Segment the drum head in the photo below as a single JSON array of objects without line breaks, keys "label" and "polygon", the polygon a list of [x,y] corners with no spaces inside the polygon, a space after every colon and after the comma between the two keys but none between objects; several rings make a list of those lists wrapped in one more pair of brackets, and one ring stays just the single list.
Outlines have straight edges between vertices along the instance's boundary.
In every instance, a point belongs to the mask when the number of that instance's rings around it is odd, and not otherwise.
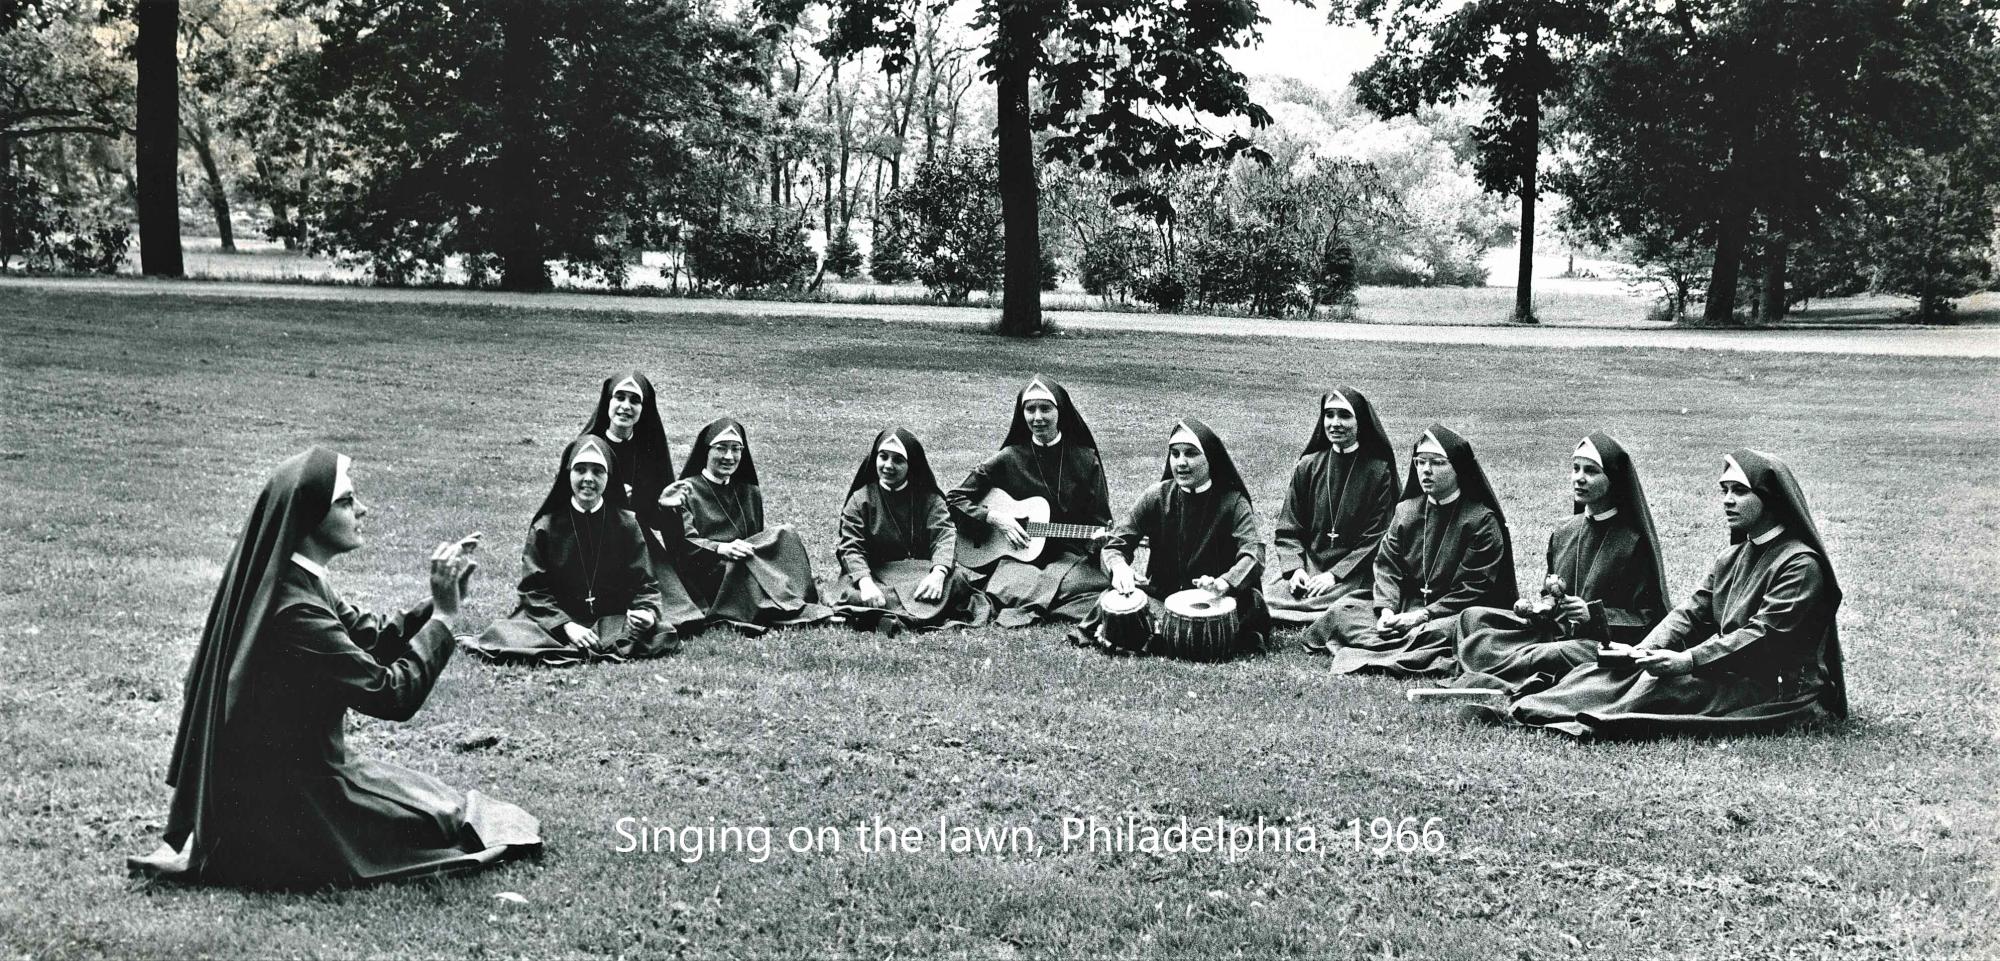
[{"label": "drum head", "polygon": [[1146,608],[1146,595],[1141,591],[1135,590],[1129,591],[1107,590],[1100,595],[1099,606],[1109,614],[1127,614]]},{"label": "drum head", "polygon": [[1163,603],[1167,611],[1180,616],[1199,619],[1225,616],[1234,612],[1236,608],[1235,599],[1226,596],[1218,597],[1201,588],[1193,588],[1171,594]]}]

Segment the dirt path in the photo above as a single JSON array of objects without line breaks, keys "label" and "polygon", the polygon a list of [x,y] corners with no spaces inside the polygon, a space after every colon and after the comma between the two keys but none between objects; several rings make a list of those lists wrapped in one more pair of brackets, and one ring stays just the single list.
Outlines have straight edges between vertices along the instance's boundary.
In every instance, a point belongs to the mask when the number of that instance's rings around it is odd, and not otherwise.
[{"label": "dirt path", "polygon": [[[1073,330],[1157,332],[1175,334],[1281,337],[1322,340],[1558,348],[1619,347],[2000,359],[2000,327],[1715,331],[1665,327],[1625,328],[1392,325],[1060,310],[1047,315],[1057,324]],[[123,295],[504,307],[524,309],[623,312],[669,316],[710,314],[847,318],[970,325],[990,323],[995,311],[911,305],[834,304],[611,296],[567,293],[521,294],[492,291],[442,290],[250,283],[98,279],[0,278],[0,289]]]}]

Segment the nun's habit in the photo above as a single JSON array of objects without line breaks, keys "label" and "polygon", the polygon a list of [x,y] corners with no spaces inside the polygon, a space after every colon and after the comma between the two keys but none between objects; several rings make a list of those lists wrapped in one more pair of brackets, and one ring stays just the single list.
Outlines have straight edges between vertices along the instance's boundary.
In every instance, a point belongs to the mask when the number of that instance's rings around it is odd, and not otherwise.
[{"label": "nun's habit", "polygon": [[[991,618],[991,603],[972,588],[955,564],[956,531],[921,442],[908,430],[896,428],[880,432],[859,466],[840,516],[835,554],[842,570],[831,604],[855,626],[886,631],[979,625]],[[886,448],[905,456],[909,469],[903,485],[891,491],[881,481],[876,468],[877,454]],[[917,587],[936,570],[945,571],[945,593],[940,599],[927,601],[916,598]],[[862,601],[858,584],[865,575],[874,581],[887,603],[887,608],[868,607]]]},{"label": "nun's habit", "polygon": [[461,793],[426,774],[349,755],[343,733],[348,710],[390,720],[407,720],[422,706],[454,648],[448,623],[432,619],[428,601],[390,619],[361,612],[343,600],[326,581],[325,571],[296,552],[327,515],[344,458],[320,447],[286,460],[269,479],[224,570],[185,684],[181,721],[166,779],[175,789],[163,845],[150,855],[128,859],[134,874],[183,881],[297,890],[467,870],[541,849],[538,822],[519,808],[472,791]]},{"label": "nun's habit", "polygon": [[[566,447],[554,484],[534,517],[523,549],[517,605],[513,612],[463,644],[467,650],[492,660],[519,660],[562,666],[596,658],[621,659],[658,656],[678,649],[675,630],[657,622],[649,629],[634,631],[626,620],[627,611],[644,610],[658,616],[660,600],[638,520],[625,506],[623,467],[604,440],[586,433]],[[604,494],[591,512],[580,509],[573,494],[569,472],[578,461],[595,461],[608,469]],[[580,648],[569,639],[566,626],[572,622],[593,630],[600,640],[597,649]]]},{"label": "nun's habit", "polygon": [[[674,464],[654,386],[643,373],[633,370],[606,378],[601,385],[600,398],[582,433],[604,438],[613,452],[623,478],[621,483],[627,507],[634,513],[646,538],[654,578],[660,594],[661,624],[671,632],[689,632],[699,628],[704,617],[682,584],[675,564],[685,548],[679,512],[659,506],[660,493],[676,478]],[[610,405],[614,393],[621,388],[637,392],[642,397],[641,412],[630,437],[621,440],[613,435]]]},{"label": "nun's habit", "polygon": [[[1260,525],[1248,491],[1222,439],[1199,420],[1187,417],[1176,424],[1167,443],[1196,443],[1211,467],[1208,482],[1194,489],[1180,487],[1168,464],[1160,481],[1146,490],[1104,544],[1106,560],[1115,552],[1129,563],[1143,540],[1151,546],[1141,588],[1147,595],[1155,625],[1163,613],[1163,599],[1194,586],[1197,577],[1216,576],[1232,585],[1227,595],[1235,600],[1240,623],[1235,648],[1239,652],[1259,649],[1271,626],[1262,591],[1264,548]],[[1088,618],[1070,631],[1073,642],[1096,644],[1099,609],[1093,605]]]},{"label": "nun's habit", "polygon": [[[945,496],[963,529],[984,535],[992,528],[981,500],[996,488],[1019,501],[1038,496],[1049,501],[1051,522],[1109,528],[1112,520],[1108,490],[1099,453],[1089,427],[1061,383],[1038,375],[1017,394],[1009,430],[1000,449],[971,471],[960,485]],[[999,608],[997,624],[1015,628],[1047,620],[1078,621],[1094,609],[1097,596],[1109,587],[1108,579],[1096,564],[1094,541],[1050,539],[1033,563],[1001,557],[988,572],[970,571],[974,583],[991,595]],[[1035,441],[1026,420],[1025,403],[1036,399],[1052,401],[1058,409],[1058,440],[1046,446]]]},{"label": "nun's habit", "polygon": [[1610,481],[1608,505],[1593,515],[1576,503],[1572,516],[1549,536],[1546,574],[1562,579],[1567,592],[1589,602],[1590,618],[1583,624],[1558,623],[1551,619],[1518,617],[1510,608],[1474,607],[1461,612],[1455,626],[1458,665],[1464,673],[1457,686],[1511,688],[1541,676],[1554,681],[1579,664],[1594,661],[1600,644],[1612,642],[1632,644],[1641,640],[1666,611],[1666,591],[1658,541],[1643,487],[1627,452],[1611,437],[1598,431],[1578,444],[1573,457],[1596,462]]},{"label": "nun's habit", "polygon": [[1660,677],[1627,665],[1596,663],[1579,666],[1548,689],[1515,700],[1510,713],[1514,720],[1584,738],[1632,738],[1678,733],[1719,734],[1769,730],[1816,717],[1846,718],[1848,707],[1836,620],[1842,592],[1804,495],[1788,466],[1769,454],[1739,449],[1726,457],[1724,479],[1738,479],[1757,493],[1779,525],[1754,540],[1732,535],[1732,545],[1718,556],[1700,588],[1666,615],[1637,647],[1689,652],[1695,665],[1692,675]]},{"label": "nun's habit", "polygon": [[[806,548],[798,534],[787,525],[766,527],[759,479],[746,427],[728,416],[708,423],[699,433],[680,477],[689,484],[682,510],[683,529],[688,548],[679,565],[682,581],[709,623],[726,623],[748,633],[761,633],[773,626],[808,624],[828,619],[833,612],[821,603]],[[726,439],[741,442],[744,452],[736,472],[724,479],[706,470],[711,445]],[[748,541],[754,552],[747,560],[731,560],[716,552],[719,545],[738,540]]]},{"label": "nun's habit", "polygon": [[[1371,403],[1357,390],[1343,385],[1321,396],[1310,438],[1292,472],[1283,506],[1275,519],[1273,542],[1275,576],[1267,594],[1273,620],[1281,624],[1310,625],[1342,598],[1372,596],[1375,557],[1379,541],[1389,527],[1397,501],[1393,448]],[[1338,405],[1354,412],[1357,428],[1355,444],[1348,450],[1335,449],[1322,426],[1323,411]],[[1312,597],[1293,591],[1288,580],[1299,570],[1310,576],[1331,572],[1339,581],[1331,592]],[[1311,649],[1324,654],[1323,643]]]},{"label": "nun's habit", "polygon": [[[1334,673],[1366,671],[1413,675],[1445,671],[1453,665],[1452,625],[1457,614],[1468,607],[1512,605],[1516,591],[1510,539],[1502,510],[1467,440],[1441,425],[1433,425],[1416,443],[1399,505],[1377,551],[1373,597],[1341,599],[1308,630],[1307,644],[1323,640],[1332,650]],[[1413,457],[1420,451],[1440,451],[1454,467],[1460,489],[1445,503],[1434,502],[1421,489]],[[1383,639],[1375,630],[1381,611],[1404,613],[1424,609],[1431,619],[1397,638]]]}]

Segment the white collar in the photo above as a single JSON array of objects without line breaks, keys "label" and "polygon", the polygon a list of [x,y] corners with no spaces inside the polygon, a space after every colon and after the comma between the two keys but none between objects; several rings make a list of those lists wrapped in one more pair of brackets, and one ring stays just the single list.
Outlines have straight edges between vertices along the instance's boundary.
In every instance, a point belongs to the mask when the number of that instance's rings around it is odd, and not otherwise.
[{"label": "white collar", "polygon": [[1212,477],[1211,479],[1194,488],[1180,487],[1177,483],[1176,486],[1185,493],[1204,493],[1211,489],[1213,485]]},{"label": "white collar", "polygon": [[625,437],[617,437],[617,425],[613,422],[607,424],[604,437],[607,442],[613,444],[619,444],[630,440],[636,436],[636,422],[630,429]]},{"label": "white collar", "polygon": [[1055,446],[1061,442],[1062,438],[1062,434],[1059,430],[1053,439],[1046,442],[1042,441],[1031,433],[1030,439],[1034,446],[1046,448]]},{"label": "white collar", "polygon": [[1616,516],[1619,510],[1614,506],[1600,513],[1594,513],[1590,514],[1590,519],[1594,521],[1604,521]]},{"label": "white collar", "polygon": [[1346,447],[1335,447],[1334,450],[1343,455],[1351,454],[1359,450],[1359,443],[1358,439]]},{"label": "white collar", "polygon": [[905,489],[910,485],[907,477],[904,482],[894,487],[889,486],[878,478],[877,484],[879,488],[889,492],[898,492]]},{"label": "white collar", "polygon": [[1462,489],[1454,491],[1449,497],[1442,500],[1432,497],[1426,498],[1433,504],[1439,506],[1447,506],[1455,502],[1462,494]]},{"label": "white collar", "polygon": [[1750,538],[1751,542],[1756,545],[1761,546],[1766,545],[1784,533],[1786,529],[1781,525],[1776,525],[1762,534]]},{"label": "white collar", "polygon": [[720,486],[728,486],[733,479],[733,476],[727,479],[719,477],[712,473],[711,469],[705,466],[701,471],[702,477],[711,483]]},{"label": "white collar", "polygon": [[290,561],[323,581],[327,578],[328,572],[325,566],[298,552],[293,552],[290,556]]},{"label": "white collar", "polygon": [[572,494],[571,503],[572,508],[579,513],[588,514],[594,514],[604,506],[604,501],[602,497],[591,507],[586,509],[576,497]]}]

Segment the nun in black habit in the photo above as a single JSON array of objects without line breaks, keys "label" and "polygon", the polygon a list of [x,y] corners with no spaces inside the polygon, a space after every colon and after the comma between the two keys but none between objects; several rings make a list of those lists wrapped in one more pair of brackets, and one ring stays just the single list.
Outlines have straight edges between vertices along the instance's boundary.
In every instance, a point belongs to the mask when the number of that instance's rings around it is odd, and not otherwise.
[{"label": "nun in black habit", "polygon": [[[1321,396],[1314,427],[1290,478],[1283,506],[1275,519],[1273,542],[1275,575],[1268,593],[1272,618],[1280,624],[1310,625],[1337,602],[1347,598],[1365,599],[1372,595],[1376,550],[1392,519],[1397,501],[1393,448],[1370,401],[1357,389],[1342,385]],[[1308,651],[1327,653],[1323,640],[1311,644],[1316,635],[1308,632]]]},{"label": "nun in black habit", "polygon": [[537,820],[516,806],[446,786],[428,774],[350,755],[343,735],[349,710],[389,720],[408,720],[422,706],[453,651],[453,629],[477,537],[437,547],[429,562],[432,599],[389,619],[362,612],[346,602],[328,583],[327,561],[362,544],[360,521],[368,511],[355,497],[346,457],[315,447],[283,462],[267,482],[224,569],[186,680],[180,725],[166,779],[175,788],[164,841],[155,852],[127,860],[135,876],[261,888],[307,889],[463,871],[541,850]]},{"label": "nun in black habit", "polygon": [[517,605],[513,612],[464,644],[467,650],[490,659],[565,665],[596,659],[625,659],[658,656],[679,648],[674,630],[659,623],[659,598],[639,521],[626,507],[623,466],[604,439],[585,433],[566,447],[556,478],[531,523],[523,549]]},{"label": "nun in black habit", "polygon": [[[1037,496],[1050,502],[1050,522],[1108,529],[1112,519],[1107,484],[1098,450],[1090,429],[1062,384],[1038,375],[1017,394],[1009,430],[999,450],[975,468],[945,497],[966,536],[980,541],[997,535],[1026,542],[1015,517],[990,511],[981,502],[996,490],[1017,501]],[[1110,583],[1096,561],[1096,540],[1051,538],[1031,562],[1003,556],[987,571],[970,571],[975,586],[984,588],[999,608],[996,621],[1000,626],[1017,627],[1050,620],[1078,621],[1087,615]]]},{"label": "nun in black habit", "polygon": [[1322,641],[1332,648],[1334,673],[1365,671],[1412,675],[1445,671],[1453,667],[1451,625],[1459,612],[1471,606],[1512,604],[1516,590],[1511,544],[1504,515],[1468,441],[1441,425],[1432,425],[1414,446],[1411,466],[1392,522],[1377,550],[1373,596],[1340,600],[1308,630],[1307,643]]},{"label": "nun in black habit", "polygon": [[1570,469],[1573,515],[1549,535],[1546,576],[1561,581],[1561,601],[1545,611],[1473,607],[1461,612],[1454,627],[1458,665],[1464,673],[1453,686],[1505,689],[1537,680],[1545,684],[1594,659],[1601,644],[1639,642],[1666,611],[1666,591],[1659,545],[1643,486],[1627,452],[1609,435],[1596,431],[1575,447]]},{"label": "nun in black habit", "polygon": [[1676,607],[1625,658],[1614,648],[1566,675],[1551,687],[1515,700],[1506,714],[1516,721],[1583,738],[1635,738],[1679,733],[1724,734],[1769,730],[1815,718],[1845,719],[1848,707],[1836,614],[1843,595],[1805,496],[1787,464],[1768,454],[1745,449],[1727,455],[1718,488],[1732,543],[1716,559],[1699,589]]},{"label": "nun in black habit", "polygon": [[[1239,629],[1233,648],[1239,653],[1260,649],[1272,623],[1262,592],[1264,548],[1260,525],[1249,493],[1222,439],[1196,418],[1179,420],[1168,437],[1168,456],[1161,480],[1142,494],[1134,508],[1114,530],[1102,550],[1102,562],[1114,590],[1144,590],[1155,627],[1163,614],[1163,601],[1177,592],[1197,587],[1235,600]],[[1095,606],[1086,620],[1071,629],[1070,640],[1081,645],[1111,648],[1098,629],[1101,613]],[[1151,545],[1143,578],[1133,570],[1130,564],[1142,539]]]},{"label": "nun in black habit", "polygon": [[682,491],[673,487],[675,468],[654,386],[643,373],[633,370],[604,379],[599,400],[582,432],[607,440],[619,466],[626,506],[634,513],[646,538],[648,554],[660,595],[660,623],[671,632],[689,632],[698,628],[704,617],[683,586],[675,565],[686,547],[679,513],[675,509]]},{"label": "nun in black habit", "polygon": [[857,627],[885,631],[978,625],[991,618],[991,605],[984,595],[973,590],[954,563],[956,531],[920,439],[904,428],[880,431],[858,468],[840,516],[835,554],[842,571],[831,605]]},{"label": "nun in black habit", "polygon": [[808,553],[800,537],[787,523],[766,527],[759,477],[745,427],[733,418],[722,417],[701,429],[680,477],[686,492],[680,507],[687,549],[679,565],[683,583],[710,623],[727,623],[746,633],[758,634],[774,626],[811,624],[831,618],[832,610],[821,604]]}]

